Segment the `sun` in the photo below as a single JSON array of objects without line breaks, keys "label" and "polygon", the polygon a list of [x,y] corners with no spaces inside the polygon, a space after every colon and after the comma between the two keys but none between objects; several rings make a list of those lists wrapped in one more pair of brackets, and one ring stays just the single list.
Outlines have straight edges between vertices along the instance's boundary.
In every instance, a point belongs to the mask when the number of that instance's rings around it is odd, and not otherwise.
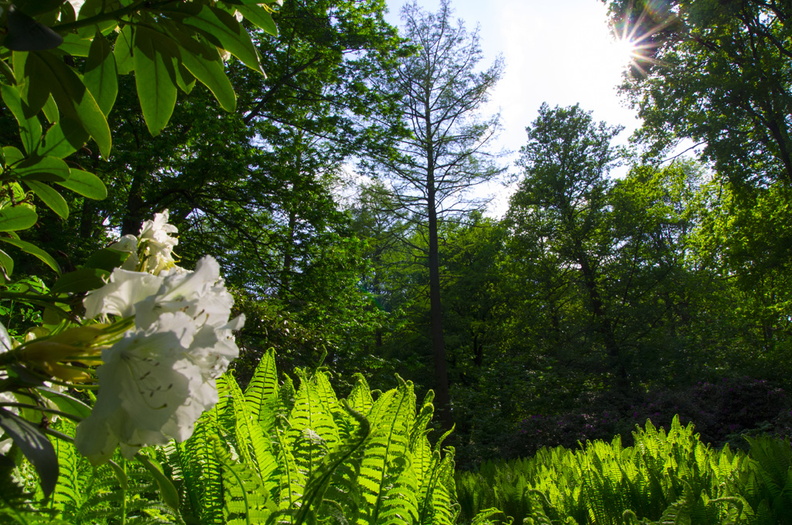
[{"label": "sun", "polygon": [[611,49],[610,51],[613,55],[613,60],[623,64],[624,68],[628,66],[640,56],[640,44],[631,38],[629,37],[621,37],[613,40],[610,45]]},{"label": "sun", "polygon": [[622,61],[623,68],[629,67],[631,74],[643,76],[647,75],[652,66],[659,64],[658,53],[668,35],[680,21],[677,14],[667,6],[663,7],[660,3],[649,1],[643,7],[641,11],[635,11],[629,10],[616,20],[611,19],[612,52],[617,59]]}]

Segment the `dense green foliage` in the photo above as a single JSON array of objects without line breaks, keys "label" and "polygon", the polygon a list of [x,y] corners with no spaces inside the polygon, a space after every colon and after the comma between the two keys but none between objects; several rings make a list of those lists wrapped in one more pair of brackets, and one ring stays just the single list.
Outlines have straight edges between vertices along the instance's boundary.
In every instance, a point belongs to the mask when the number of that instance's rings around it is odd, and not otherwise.
[{"label": "dense green foliage", "polygon": [[[728,447],[718,450],[701,442],[692,425],[683,426],[675,418],[668,431],[656,428],[650,422],[633,433],[634,444],[626,448],[618,437],[611,442],[593,441],[573,450],[560,447],[542,449],[533,457],[507,462],[500,461],[483,463],[475,472],[461,472],[457,479],[463,523],[472,522],[482,509],[497,508],[517,523],[609,524],[613,525],[682,523],[709,524],[773,524],[790,523],[790,488],[792,484],[792,448],[787,440],[764,438],[750,439],[749,453],[731,451]],[[490,523],[509,523],[493,519]]]}]

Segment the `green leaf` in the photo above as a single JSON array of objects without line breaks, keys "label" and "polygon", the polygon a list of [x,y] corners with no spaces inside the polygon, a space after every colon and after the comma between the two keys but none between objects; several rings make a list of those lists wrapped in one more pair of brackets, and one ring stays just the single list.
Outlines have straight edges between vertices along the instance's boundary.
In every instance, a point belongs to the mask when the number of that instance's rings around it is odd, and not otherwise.
[{"label": "green leaf", "polygon": [[80,122],[72,118],[63,118],[47,131],[36,152],[40,156],[64,158],[70,155],[82,147],[88,140],[90,136],[85,130]]},{"label": "green leaf", "polygon": [[104,114],[91,93],[76,73],[54,54],[49,52],[31,52],[27,60],[27,66],[34,64],[33,70],[40,74],[35,81],[49,83],[49,89],[57,104],[62,117],[70,117],[81,123],[97,144],[103,157],[108,158],[112,142],[110,130]]},{"label": "green leaf", "polygon": [[[223,108],[232,112],[236,105],[236,96],[225,72],[225,66],[221,56],[216,47],[199,36],[197,38],[192,32],[185,30],[183,25],[167,21],[162,24],[169,35],[179,44],[182,63],[191,78],[195,77],[210,89]],[[180,88],[186,92],[190,92],[183,87],[180,82]]]},{"label": "green leaf", "polygon": [[40,386],[36,390],[41,396],[51,401],[57,406],[59,410],[77,417],[86,418],[91,414],[92,408],[84,402],[65,393],[56,391],[46,387]]},{"label": "green leaf", "polygon": [[174,510],[179,510],[179,495],[177,490],[170,479],[163,473],[160,466],[155,463],[152,459],[138,452],[135,457],[151,474],[158,486],[163,501]]},{"label": "green leaf", "polygon": [[15,0],[14,4],[16,8],[31,16],[36,16],[56,9],[64,2],[61,0]]},{"label": "green leaf", "polygon": [[187,94],[191,93],[193,89],[196,84],[196,80],[194,76],[183,64],[179,64],[176,77],[177,83],[178,88]]},{"label": "green leaf", "polygon": [[109,272],[101,269],[93,268],[83,268],[64,274],[56,281],[51,289],[53,293],[76,293],[85,292],[99,288],[105,284],[105,279],[109,274]]},{"label": "green leaf", "polygon": [[236,96],[231,83],[225,73],[224,65],[220,56],[218,55],[216,60],[208,59],[187,52],[182,54],[183,63],[186,68],[213,93],[218,102],[227,111],[233,111],[236,106]]},{"label": "green leaf", "polygon": [[97,33],[91,43],[83,79],[86,86],[93,95],[103,113],[107,117],[115,102],[118,91],[118,75],[116,64],[111,45],[101,33]]},{"label": "green leaf", "polygon": [[58,462],[53,446],[40,429],[18,416],[0,407],[0,426],[11,438],[34,467],[40,478],[42,490],[47,497],[53,492],[58,478]]},{"label": "green leaf", "polygon": [[0,84],[0,90],[3,100],[18,122],[23,146],[27,153],[32,153],[36,148],[41,138],[42,128],[39,120],[35,117],[26,117],[21,96],[16,87],[3,84]]},{"label": "green leaf", "polygon": [[70,171],[70,177],[64,181],[55,181],[55,183],[76,193],[90,199],[97,200],[104,200],[107,196],[107,189],[103,182],[95,175],[87,171],[71,168]]},{"label": "green leaf", "polygon": [[0,231],[17,231],[30,228],[35,225],[38,219],[37,213],[32,209],[26,206],[16,206],[14,207],[7,207],[0,210]]},{"label": "green leaf", "polygon": [[237,10],[249,21],[269,34],[278,37],[278,32],[277,27],[269,11],[266,9],[255,4],[237,6]]},{"label": "green leaf", "polygon": [[134,64],[132,50],[135,37],[133,26],[125,25],[116,38],[114,49],[114,53],[118,74],[123,75],[128,74],[134,70]]},{"label": "green leaf", "polygon": [[74,33],[69,33],[64,36],[64,41],[59,47],[60,50],[73,56],[84,57],[89,56],[89,50],[92,44],[91,39],[81,37]]},{"label": "green leaf", "polygon": [[[80,8],[78,15],[78,20],[83,20],[91,18],[100,14],[117,11],[125,6],[118,0],[86,0]],[[78,28],[77,31],[83,38],[91,38],[98,32],[104,34],[118,26],[118,21],[114,19],[97,21],[96,24]]]},{"label": "green leaf", "polygon": [[58,191],[48,185],[42,182],[34,180],[23,180],[23,183],[48,207],[63,219],[67,219],[69,214],[69,209],[68,204]]},{"label": "green leaf", "polygon": [[14,262],[12,258],[8,254],[2,250],[0,250],[0,268],[4,275],[3,275],[7,280],[13,272],[14,266]]},{"label": "green leaf", "polygon": [[59,113],[58,109],[57,104],[52,96],[48,95],[47,99],[41,109],[43,111],[44,115],[48,122],[53,123],[57,122],[59,117]]},{"label": "green leaf", "polygon": [[109,248],[103,248],[92,254],[84,264],[85,268],[101,269],[111,273],[115,268],[120,267],[129,256],[129,252],[126,252]]},{"label": "green leaf", "polygon": [[47,50],[56,48],[63,42],[63,38],[52,30],[18,9],[8,10],[7,17],[7,32],[4,43],[6,48],[16,51],[24,51]]},{"label": "green leaf", "polygon": [[161,33],[152,30],[143,26],[138,26],[135,32],[133,59],[134,63],[136,87],[142,110],[149,132],[156,137],[167,124],[175,107],[177,92],[176,68],[178,63],[177,59],[179,51],[174,41]]},{"label": "green leaf", "polygon": [[8,243],[37,258],[43,262],[57,273],[60,274],[61,270],[57,261],[45,251],[29,242],[18,239],[4,237],[0,237],[0,242]]},{"label": "green leaf", "polygon": [[7,83],[11,85],[16,84],[16,79],[13,71],[8,64],[4,60],[0,60],[0,73],[4,76]]},{"label": "green leaf", "polygon": [[259,60],[258,55],[248,33],[231,13],[209,6],[204,6],[195,16],[184,17],[183,23],[198,29],[205,38],[219,47],[228,51],[250,68],[259,72],[263,72]]},{"label": "green leaf", "polygon": [[33,180],[44,181],[65,181],[69,179],[70,175],[70,170],[67,164],[61,159],[54,157],[45,157],[41,158],[35,157],[25,159],[13,168],[14,173],[20,180],[29,181]]},{"label": "green leaf", "polygon": [[42,66],[40,62],[35,60],[31,61],[29,59],[30,53],[26,52],[15,51],[12,55],[13,68],[15,73],[17,85],[22,99],[26,104],[25,108],[25,118],[33,118],[41,111],[50,96],[50,92],[47,81],[34,81],[34,79],[48,78],[48,72]]},{"label": "green leaf", "polygon": [[15,147],[11,146],[3,146],[2,151],[3,164],[6,166],[12,166],[22,161],[25,157],[19,149]]}]

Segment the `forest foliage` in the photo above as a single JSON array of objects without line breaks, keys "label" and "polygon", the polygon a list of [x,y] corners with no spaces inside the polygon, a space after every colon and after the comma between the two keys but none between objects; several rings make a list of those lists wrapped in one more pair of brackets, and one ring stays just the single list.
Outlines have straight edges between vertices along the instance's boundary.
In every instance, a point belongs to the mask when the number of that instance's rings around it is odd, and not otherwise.
[{"label": "forest foliage", "polygon": [[[607,1],[615,33],[634,35],[641,46],[621,88],[644,122],[628,149],[614,146],[617,127],[595,120],[586,108],[540,106],[513,168],[486,149],[498,118],[477,113],[502,71],[500,62],[481,68],[477,32],[467,32],[445,1],[437,14],[410,3],[403,13],[413,29],[402,33],[385,21],[383,0],[175,1],[0,1],[0,96],[0,186],[0,312],[3,324],[0,390],[23,398],[1,400],[2,429],[15,439],[14,458],[28,477],[5,500],[11,513],[46,507],[67,522],[127,511],[130,518],[208,522],[260,519],[316,522],[347,514],[360,523],[437,513],[437,523],[452,523],[458,510],[450,475],[454,462],[463,469],[535,453],[545,447],[621,437],[625,444],[646,420],[694,440],[673,418],[694,423],[706,444],[689,445],[710,458],[724,454],[748,468],[761,452],[784,455],[780,445],[752,438],[750,453],[719,451],[716,446],[745,447],[744,435],[792,432],[792,365],[790,89],[789,7],[779,2]],[[157,211],[178,229],[178,247],[167,237],[167,262],[194,276],[221,267],[210,287],[229,309],[214,335],[234,331],[240,354],[217,385],[224,398],[198,423],[193,437],[94,469],[67,444],[75,426],[63,419],[50,429],[47,409],[84,419],[95,405],[94,392],[55,394],[40,382],[58,376],[70,385],[102,360],[89,332],[111,339],[141,320],[115,319],[106,326],[87,323],[85,296],[101,289],[119,268],[146,273],[146,258],[161,249],[139,229]],[[687,511],[739,521],[772,515],[777,495],[762,495],[768,474],[733,472],[732,479],[754,475],[748,489],[689,493],[692,481],[666,488],[651,512],[619,515],[617,523],[662,520]],[[504,217],[489,217],[481,204],[460,197],[471,185],[507,170],[517,184]],[[552,521],[586,512],[567,502],[549,505],[532,491],[519,494],[522,515]],[[466,520],[494,520],[511,502],[479,494],[480,505],[462,509]],[[398,397],[406,404],[383,456],[376,430]],[[282,396],[229,404],[229,400],[262,387],[261,364],[266,363],[268,385]],[[36,356],[49,343],[80,344],[78,353]],[[273,375],[276,359],[281,370],[299,369],[299,387]],[[685,139],[699,145],[695,153],[677,158],[673,148]],[[627,468],[629,452],[613,441],[623,457],[601,479]],[[349,182],[349,171],[371,177],[360,185]],[[118,248],[130,234],[140,252]],[[433,390],[441,418],[430,423]],[[667,435],[648,427],[638,441]],[[512,465],[481,466],[506,476]],[[431,69],[438,57],[456,72]],[[392,475],[386,492],[374,476]],[[300,398],[312,407],[301,412],[293,407]],[[573,457],[555,451],[558,466]]]}]

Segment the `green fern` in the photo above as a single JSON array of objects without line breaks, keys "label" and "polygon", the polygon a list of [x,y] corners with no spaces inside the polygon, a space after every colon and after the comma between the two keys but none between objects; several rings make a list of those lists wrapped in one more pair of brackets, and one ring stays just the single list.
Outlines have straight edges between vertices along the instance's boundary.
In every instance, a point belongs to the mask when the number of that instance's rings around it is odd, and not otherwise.
[{"label": "green fern", "polygon": [[[384,393],[373,393],[361,375],[347,400],[339,400],[325,371],[297,372],[297,389],[287,376],[279,383],[273,351],[266,353],[244,393],[230,374],[217,379],[219,402],[198,420],[192,436],[184,442],[144,450],[138,461],[124,461],[119,455],[113,462],[94,469],[67,441],[55,442],[61,472],[55,492],[45,503],[31,466],[23,462],[19,477],[27,482],[14,491],[6,491],[0,498],[16,498],[8,508],[0,508],[0,522],[31,524],[36,523],[104,524],[252,524],[293,525],[393,524],[452,525],[459,513],[454,480],[453,448],[442,449],[443,436],[433,446],[428,437],[433,411],[431,392],[417,408],[413,384],[397,377],[398,387]],[[74,424],[64,420],[56,428],[67,435],[74,433]]]}]

